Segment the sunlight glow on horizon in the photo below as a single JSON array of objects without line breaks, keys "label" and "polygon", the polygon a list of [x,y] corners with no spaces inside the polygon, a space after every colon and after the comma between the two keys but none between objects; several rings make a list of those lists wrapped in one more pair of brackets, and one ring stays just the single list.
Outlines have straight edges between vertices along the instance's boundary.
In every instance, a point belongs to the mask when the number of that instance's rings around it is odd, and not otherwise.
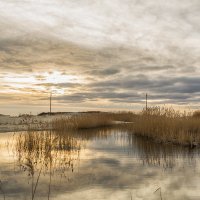
[{"label": "sunlight glow on horizon", "polygon": [[41,102],[46,98],[48,99],[50,93],[52,93],[54,98],[62,95],[66,95],[72,93],[71,91],[70,84],[80,84],[85,82],[84,77],[69,74],[58,71],[57,72],[56,70],[49,73],[48,72],[34,73],[26,73],[20,74],[8,73],[7,76],[3,77],[1,82],[3,83],[4,87],[4,88],[0,93],[1,94],[5,96],[6,95],[13,95],[11,96],[13,97],[6,102],[14,103],[18,102],[19,104],[23,102],[27,104],[27,101],[30,101],[30,105],[37,99]]},{"label": "sunlight glow on horizon", "polygon": [[[79,78],[81,77],[74,76],[76,75],[72,75],[62,74],[62,73],[58,71],[55,71],[51,73],[44,72],[44,73],[37,74],[39,73],[33,74],[25,74],[21,75],[15,74],[9,74],[5,77],[3,78],[3,82],[8,83],[19,83],[23,84],[23,83],[27,84],[27,83],[31,84],[48,83],[56,84],[60,83],[64,83],[69,82],[69,83],[80,82],[83,80]],[[36,77],[41,77],[41,79],[40,79]]]}]

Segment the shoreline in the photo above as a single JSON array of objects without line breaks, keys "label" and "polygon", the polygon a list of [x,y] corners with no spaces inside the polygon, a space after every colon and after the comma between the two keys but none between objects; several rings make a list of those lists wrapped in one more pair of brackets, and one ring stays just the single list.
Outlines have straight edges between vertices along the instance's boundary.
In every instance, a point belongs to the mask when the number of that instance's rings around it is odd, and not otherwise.
[{"label": "shoreline", "polygon": [[[0,116],[0,133],[7,132],[13,132],[26,131],[30,129],[37,131],[44,130],[48,130],[52,127],[50,127],[50,122],[54,119],[62,116],[64,115],[50,116],[38,116],[32,115],[34,116],[20,116],[16,117],[8,116]],[[66,114],[65,116],[67,116]]]}]

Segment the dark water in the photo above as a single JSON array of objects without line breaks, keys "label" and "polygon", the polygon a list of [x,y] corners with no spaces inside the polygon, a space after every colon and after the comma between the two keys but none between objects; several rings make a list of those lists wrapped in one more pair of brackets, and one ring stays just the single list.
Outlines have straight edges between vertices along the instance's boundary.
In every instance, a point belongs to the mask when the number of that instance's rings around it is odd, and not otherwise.
[{"label": "dark water", "polygon": [[75,200],[93,200],[114,199],[122,200],[163,199],[167,200],[180,199],[200,199],[200,172],[199,149],[191,149],[167,144],[163,145],[137,137],[125,131],[116,129],[100,129],[96,130],[60,133],[48,132],[16,133],[0,133],[0,199],[33,199],[44,200],[42,199]]}]

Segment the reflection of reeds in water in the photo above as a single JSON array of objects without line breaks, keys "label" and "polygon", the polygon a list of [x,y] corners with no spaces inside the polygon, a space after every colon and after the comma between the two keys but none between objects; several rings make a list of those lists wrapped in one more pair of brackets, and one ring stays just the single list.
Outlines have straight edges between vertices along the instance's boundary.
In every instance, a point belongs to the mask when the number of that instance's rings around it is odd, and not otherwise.
[{"label": "reflection of reeds in water", "polygon": [[31,158],[26,158],[26,162],[22,165],[22,167],[24,171],[28,171],[28,174],[31,178],[32,182],[31,185],[32,183],[31,187],[32,185],[31,190],[31,199],[34,200],[34,199],[36,192],[36,191],[39,181],[42,169],[42,168],[40,169],[35,182],[34,178],[35,180],[35,168],[33,162],[29,159]]},{"label": "reflection of reeds in water", "polygon": [[2,187],[2,181],[0,179],[0,192],[2,193],[3,197],[4,200],[6,199],[4,191]]},{"label": "reflection of reeds in water", "polygon": [[52,181],[52,177],[58,174],[66,177],[68,171],[73,171],[79,159],[79,152],[85,141],[100,140],[99,139],[117,141],[116,150],[118,154],[123,147],[123,154],[125,148],[135,154],[137,161],[135,162],[142,164],[137,160],[141,160],[146,165],[153,165],[160,166],[164,168],[172,168],[176,166],[182,158],[188,158],[191,163],[196,160],[192,158],[197,151],[198,150],[170,144],[156,143],[151,140],[147,140],[143,137],[139,137],[127,131],[126,125],[122,126],[119,126],[96,129],[85,129],[77,131],[77,130],[53,132],[54,131],[47,131],[39,132],[29,131],[23,134],[17,134],[14,136],[16,141],[15,146],[16,155],[19,163],[24,170],[29,172],[32,182],[32,200],[34,199],[39,184],[40,174],[45,173],[49,175],[48,200],[50,198]]},{"label": "reflection of reeds in water", "polygon": [[103,128],[89,129],[83,129],[75,131],[72,131],[71,133],[73,136],[74,137],[83,141],[87,141],[95,139],[107,139],[116,129],[113,128],[115,127],[101,127]]},{"label": "reflection of reeds in water", "polygon": [[198,149],[192,149],[187,147],[174,145],[169,143],[166,144],[162,143],[157,143],[149,139],[147,140],[143,137],[137,136],[127,131],[126,125],[121,127],[121,126],[99,128],[97,129],[84,129],[76,131],[74,130],[65,132],[61,131],[52,132],[50,131],[36,132],[30,131],[25,134],[16,135],[16,143],[15,150],[16,150],[18,159],[21,164],[27,163],[27,158],[30,159],[34,166],[36,171],[40,171],[40,166],[42,166],[42,171],[49,171],[52,166],[52,176],[55,170],[62,172],[62,176],[65,176],[64,173],[67,169],[71,169],[72,171],[79,156],[79,152],[81,147],[84,143],[84,141],[104,139],[107,139],[111,137],[116,141],[118,141],[123,148],[127,148],[138,156],[140,160],[142,160],[144,164],[153,165],[157,165],[165,167],[170,168],[174,167],[177,163],[179,159],[183,158],[187,158],[190,163],[195,161],[193,158]]},{"label": "reflection of reeds in water", "polygon": [[196,149],[192,149],[187,147],[179,146],[171,144],[156,143],[155,141],[151,140],[146,140],[142,137],[133,135],[134,134],[128,134],[129,145],[131,145],[134,152],[135,151],[140,160],[142,160],[143,164],[148,165],[153,165],[160,166],[164,168],[173,168],[181,162],[181,160],[187,159],[188,163],[192,163],[194,165],[195,161],[194,157],[195,153],[197,155],[199,151]]},{"label": "reflection of reeds in water", "polygon": [[[74,165],[74,161],[78,161],[80,151],[85,141],[95,139],[105,139],[111,134],[113,134],[114,129],[104,127],[106,128],[90,129],[86,129],[75,131],[74,130],[64,131],[30,131],[14,135],[14,151],[19,163],[23,166],[29,166],[33,165],[34,169],[38,171],[41,167],[43,172],[48,171],[51,163],[52,169],[59,171],[65,168],[73,170]],[[32,170],[32,167],[29,168]]]},{"label": "reflection of reeds in water", "polygon": [[160,200],[164,199],[162,197],[162,190],[160,186],[154,193],[158,192],[159,190],[160,192]]},{"label": "reflection of reeds in water", "polygon": [[119,125],[111,128],[104,128],[89,130],[82,130],[74,133],[75,136],[77,132],[77,137],[81,138],[85,140],[97,139],[108,139],[111,137],[115,142],[119,142],[120,146],[128,151],[130,156],[132,154],[142,161],[144,165],[148,165],[157,166],[163,167],[164,169],[169,168],[171,169],[182,163],[182,161],[187,160],[186,164],[190,164],[194,166],[196,160],[195,157],[199,155],[200,151],[198,148],[190,148],[186,146],[182,146],[176,145],[169,143],[166,144],[162,143],[158,143],[151,139],[146,140],[146,138],[134,135],[132,132],[127,131],[126,125],[124,126]]},{"label": "reflection of reeds in water", "polygon": [[23,162],[29,159],[35,164],[33,165],[37,167],[42,165],[43,171],[49,168],[49,163],[51,163],[54,169],[55,168],[56,168],[64,165],[71,168],[73,166],[72,163],[73,160],[77,160],[79,153],[81,145],[79,141],[73,137],[68,134],[56,133],[51,133],[51,131],[41,131],[43,132],[28,131],[27,133],[19,134],[21,135],[16,135],[16,141],[15,150],[17,154],[18,160],[21,163],[25,163]]},{"label": "reflection of reeds in water", "polygon": [[41,173],[49,173],[49,183],[48,200],[50,196],[51,184],[51,179],[53,175],[57,172],[59,172],[61,176],[66,176],[65,173],[70,169],[73,173],[75,165],[79,158],[79,152],[81,147],[81,143],[78,139],[73,137],[69,134],[57,133],[52,133],[52,131],[34,132],[36,131],[29,131],[15,136],[15,148],[14,150],[18,159],[19,164],[23,170],[28,172],[28,174],[31,178],[32,182],[32,200],[34,199],[37,187],[38,186]]},{"label": "reflection of reeds in water", "polygon": [[81,130],[73,132],[73,136],[82,140],[104,139],[108,139],[111,137],[115,142],[119,142],[120,146],[124,149],[128,149],[129,155],[133,154],[146,165],[163,167],[164,169],[169,168],[171,169],[182,163],[182,161],[187,160],[186,164],[192,164],[194,167],[195,161],[195,155],[199,155],[199,149],[193,149],[184,146],[174,145],[170,143],[166,144],[162,143],[158,143],[153,140],[149,139],[147,140],[143,137],[137,136],[127,131],[126,126],[127,125],[123,126],[119,125],[121,126],[117,126],[110,128],[103,128],[88,130]]}]

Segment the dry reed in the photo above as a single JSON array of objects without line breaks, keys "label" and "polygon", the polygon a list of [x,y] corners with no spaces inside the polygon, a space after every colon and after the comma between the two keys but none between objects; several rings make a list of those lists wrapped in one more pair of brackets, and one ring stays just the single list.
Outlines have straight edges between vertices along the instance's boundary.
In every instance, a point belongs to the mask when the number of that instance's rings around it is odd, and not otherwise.
[{"label": "dry reed", "polygon": [[200,110],[198,110],[194,112],[193,115],[194,118],[200,118]]},{"label": "dry reed", "polygon": [[48,171],[50,166],[55,169],[62,168],[62,169],[66,168],[71,168],[72,162],[78,159],[79,152],[81,147],[80,141],[69,134],[55,133],[51,133],[51,131],[46,131],[38,132],[29,130],[25,133],[19,134],[15,136],[15,140],[14,151],[18,159],[18,163],[27,171],[28,171],[30,175],[34,174],[34,171],[38,171],[42,168],[42,172]]},{"label": "dry reed", "polygon": [[71,115],[73,116],[62,117],[55,119],[52,122],[52,128],[57,130],[61,130],[78,129],[95,128],[99,127],[103,127],[112,125],[112,121],[111,116],[105,113],[94,113],[90,114],[86,113],[88,114]]},{"label": "dry reed", "polygon": [[99,113],[86,113],[69,116],[65,116],[57,118],[52,121],[52,128],[56,130],[61,130],[80,129],[85,129],[94,128],[105,127],[114,125],[116,121],[129,122],[135,121],[134,120],[136,116],[137,115],[131,112],[123,112],[107,113],[101,112]]},{"label": "dry reed", "polygon": [[177,111],[172,108],[152,107],[142,111],[135,120],[135,124],[128,125],[132,130],[135,134],[151,138],[159,142],[170,142],[184,145],[188,145],[192,146],[196,145],[200,143],[200,119],[196,117],[193,117],[192,113],[183,112]]},{"label": "dry reed", "polygon": [[51,131],[45,131],[37,132],[30,129],[24,133],[14,135],[15,140],[14,150],[15,154],[18,159],[17,161],[20,166],[22,170],[28,172],[28,176],[30,177],[32,182],[31,187],[31,199],[33,200],[35,199],[36,191],[38,187],[41,173],[44,174],[49,173],[49,179],[48,200],[50,197],[51,183],[51,179],[52,175],[58,171],[60,171],[61,175],[65,177],[65,174],[68,170],[73,171],[76,163],[79,158],[79,152],[81,147],[80,145],[80,141],[69,134],[55,133]]}]

